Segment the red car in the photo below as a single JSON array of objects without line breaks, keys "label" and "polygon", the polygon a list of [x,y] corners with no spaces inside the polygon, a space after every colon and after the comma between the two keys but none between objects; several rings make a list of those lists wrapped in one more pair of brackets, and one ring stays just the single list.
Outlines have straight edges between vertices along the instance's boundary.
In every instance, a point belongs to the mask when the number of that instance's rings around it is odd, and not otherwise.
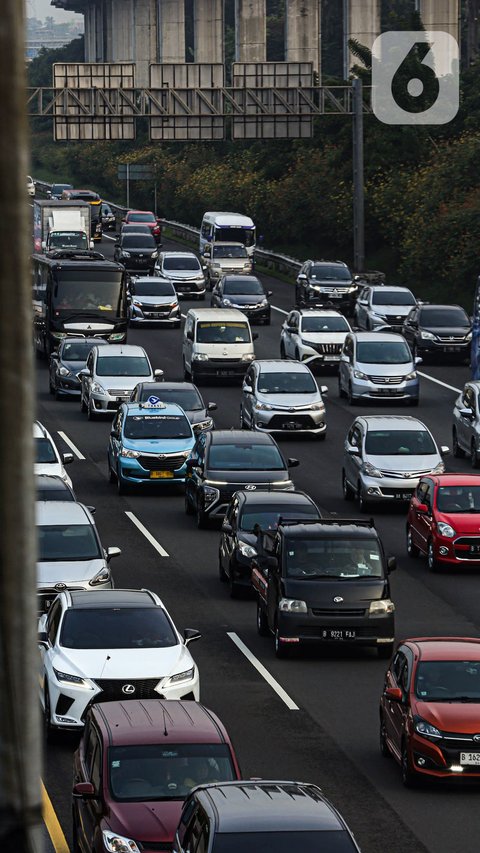
[{"label": "red car", "polygon": [[[196,785],[208,782],[232,781],[241,778],[238,762],[227,732],[218,718],[201,704],[191,701],[143,700],[139,698],[93,704],[87,713],[84,732],[74,758],[73,801],[73,853],[110,853],[122,849],[137,853],[171,849],[185,798]],[[126,695],[130,685],[124,685]]]},{"label": "red car", "polygon": [[439,637],[408,639],[399,644],[386,674],[383,694],[380,703],[380,750],[385,757],[392,755],[401,766],[403,782],[407,786],[413,786],[423,778],[452,779],[456,778],[480,780],[480,639]]},{"label": "red car", "polygon": [[122,221],[125,224],[143,224],[148,226],[151,230],[152,234],[156,239],[157,243],[161,243],[161,220],[157,218],[153,212],[149,211],[129,210]]},{"label": "red car", "polygon": [[422,477],[411,500],[407,520],[407,551],[410,557],[416,557],[421,553],[426,554],[429,569],[434,572],[445,568],[467,564],[480,567],[480,476],[473,474],[447,474],[433,475],[429,474]]}]

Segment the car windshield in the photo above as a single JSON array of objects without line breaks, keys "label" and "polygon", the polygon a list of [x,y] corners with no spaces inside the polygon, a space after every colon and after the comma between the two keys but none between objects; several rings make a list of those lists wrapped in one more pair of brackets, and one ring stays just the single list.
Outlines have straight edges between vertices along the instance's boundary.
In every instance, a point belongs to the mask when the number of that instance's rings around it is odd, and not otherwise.
[{"label": "car windshield", "polygon": [[64,524],[62,525],[41,525],[37,527],[38,549],[38,560],[43,561],[90,560],[102,558],[102,554],[92,524],[78,524],[72,525]]},{"label": "car windshield", "polygon": [[237,444],[232,442],[223,444],[212,444],[210,448],[208,467],[211,470],[250,471],[268,471],[272,470],[285,471],[285,464],[278,448],[272,444],[263,444],[245,443]]},{"label": "car windshield", "polygon": [[242,279],[238,278],[230,278],[225,280],[223,288],[224,294],[255,295],[265,295],[261,282],[255,277]]},{"label": "car windshield", "polygon": [[390,341],[381,340],[377,341],[359,341],[357,345],[357,361],[361,363],[372,364],[404,364],[412,362],[412,356],[409,348],[405,341]]},{"label": "car windshield", "polygon": [[285,551],[286,571],[288,577],[302,579],[329,577],[346,578],[371,577],[383,577],[382,559],[378,543],[373,539],[368,540],[330,539],[305,539],[296,538],[287,540]]},{"label": "car windshield", "polygon": [[349,332],[349,326],[345,318],[338,316],[327,316],[325,317],[313,316],[311,317],[303,317],[302,320],[301,330],[306,333],[325,332]]},{"label": "car windshield", "polygon": [[268,505],[257,505],[254,507],[247,507],[243,512],[240,519],[240,529],[246,532],[253,533],[255,525],[259,525],[262,530],[276,530],[280,517],[284,520],[299,520],[304,519],[319,518],[319,513],[316,507],[310,504],[304,504],[300,506],[291,506],[270,504]]},{"label": "car windshield", "polygon": [[[190,743],[169,743],[168,746],[153,744],[108,747],[109,786],[115,800],[126,801],[183,800],[196,785],[224,781],[230,781],[236,778],[229,748],[226,744]],[[168,727],[168,710],[165,722]]]},{"label": "car windshield", "polygon": [[255,238],[255,228],[248,228],[225,226],[216,226],[215,233],[215,240],[220,242],[240,243],[246,246],[252,246]]},{"label": "car windshield", "polygon": [[453,513],[476,513],[480,512],[480,486],[469,485],[467,486],[441,486],[437,492],[437,508],[440,512]]},{"label": "car windshield", "polygon": [[[244,831],[216,833],[213,845],[212,853],[268,853],[299,853],[319,853],[323,851],[330,853],[356,853],[358,850],[347,830],[328,830],[316,831],[303,829],[292,831],[272,831],[254,832]],[[297,793],[293,790],[292,797]]]},{"label": "car windshield", "polygon": [[163,270],[188,271],[199,271],[201,268],[198,259],[194,256],[189,257],[176,256],[172,257],[165,257],[163,261]]},{"label": "car windshield", "polygon": [[151,230],[149,226],[138,223],[139,224],[124,224],[121,229],[122,236],[125,234],[138,233],[151,235]]},{"label": "car windshield", "polygon": [[377,305],[385,305],[390,306],[394,305],[405,306],[413,306],[417,303],[414,297],[410,292],[391,290],[382,290],[373,292],[372,297],[372,304]]},{"label": "car windshield", "polygon": [[143,213],[128,213],[128,222],[136,222],[143,223],[152,222],[156,222],[154,214],[150,212]]},{"label": "car windshield", "polygon": [[153,276],[147,281],[137,281],[133,283],[131,288],[132,294],[143,296],[170,296],[174,297],[176,292],[173,286],[170,282],[157,279]]},{"label": "car windshield", "polygon": [[35,459],[36,463],[57,463],[58,461],[52,442],[47,438],[35,438]]},{"label": "car windshield", "polygon": [[304,394],[312,394],[319,392],[312,374],[307,370],[293,372],[287,371],[282,373],[266,372],[261,372],[258,377],[257,384],[258,392],[262,394],[283,394],[287,395]]},{"label": "car windshield", "polygon": [[74,502],[75,498],[70,489],[63,489],[59,487],[58,489],[46,488],[38,488],[36,492],[36,501],[70,501]]},{"label": "car windshield", "polygon": [[151,376],[151,367],[146,357],[136,356],[118,355],[120,356],[109,356],[97,359],[97,364],[96,371],[98,376]]},{"label": "car windshield", "polygon": [[131,248],[156,248],[155,238],[152,235],[140,233],[129,233],[124,236],[122,240],[122,248],[130,249]]},{"label": "car windshield", "polygon": [[[204,409],[205,405],[198,392],[194,389],[171,389],[167,387],[167,389],[159,388],[155,391],[155,395],[164,403],[172,403],[180,405],[184,410],[191,411],[200,411]],[[145,402],[152,394],[151,389],[149,392],[148,387],[144,386],[140,398],[140,402]]]},{"label": "car windshield", "polygon": [[89,353],[93,346],[99,345],[99,341],[95,339],[96,340],[73,342],[75,343],[64,343],[61,349],[61,358],[66,361],[71,361],[86,362]]},{"label": "car windshield", "polygon": [[467,327],[471,325],[468,317],[464,310],[459,307],[453,307],[451,308],[434,308],[422,311],[420,318],[420,325],[424,327],[450,327],[454,326]]},{"label": "car windshield", "polygon": [[430,702],[455,701],[464,702],[468,701],[480,703],[480,661],[458,660],[437,661],[423,661],[418,664],[415,681],[415,693],[418,699]]},{"label": "car windshield", "polygon": [[97,271],[82,269],[69,269],[63,268],[56,271],[57,278],[53,290],[53,296],[54,310],[73,310],[76,315],[84,311],[112,312],[118,316],[122,316],[124,312],[123,303],[122,281],[123,273],[119,270],[109,271],[105,270]]},{"label": "car windshield", "polygon": [[111,216],[114,214],[113,213],[110,207],[106,204],[102,204],[102,215],[107,216]]},{"label": "car windshield", "polygon": [[88,250],[88,241],[85,232],[79,231],[68,231],[64,232],[56,231],[49,234],[49,246],[53,249],[73,249]]},{"label": "car windshield", "polygon": [[341,266],[319,265],[314,264],[311,268],[309,275],[309,278],[321,280],[337,280],[343,282],[351,281],[351,274],[349,270]]},{"label": "car windshield", "polygon": [[[74,608],[66,612],[61,631],[60,644],[65,647],[79,649],[122,649],[165,648],[178,645],[179,641],[167,616],[161,607],[119,607],[112,608]],[[108,677],[108,662],[105,671],[105,677]]]},{"label": "car windshield", "polygon": [[65,190],[73,189],[71,188],[73,187],[69,184],[52,184],[51,191],[52,194],[57,193],[61,193]]},{"label": "car windshield", "polygon": [[125,438],[132,439],[186,439],[192,437],[192,431],[189,420],[184,416],[155,414],[147,414],[139,416],[133,415],[126,418],[124,433]]},{"label": "car windshield", "polygon": [[218,245],[213,248],[213,257],[218,259],[225,258],[248,258],[247,252],[244,246]]},{"label": "car windshield", "polygon": [[245,322],[199,322],[197,325],[197,343],[204,343],[229,344],[244,343],[250,343],[251,339],[249,325]]},{"label": "car windshield", "polygon": [[395,456],[406,456],[429,455],[438,453],[436,446],[430,434],[427,430],[368,430],[365,441],[365,449],[366,453],[372,455]]}]

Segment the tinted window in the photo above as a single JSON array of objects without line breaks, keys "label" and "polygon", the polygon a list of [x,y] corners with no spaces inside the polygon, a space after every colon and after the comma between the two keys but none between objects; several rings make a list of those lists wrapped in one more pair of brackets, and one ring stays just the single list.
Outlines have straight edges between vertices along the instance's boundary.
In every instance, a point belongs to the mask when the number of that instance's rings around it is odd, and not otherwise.
[{"label": "tinted window", "polygon": [[246,249],[242,246],[235,246],[227,245],[223,246],[219,245],[215,245],[213,249],[213,257],[218,259],[219,258],[246,258],[248,257]]},{"label": "tinted window", "polygon": [[309,277],[313,279],[347,281],[351,281],[351,274],[349,270],[343,267],[337,266],[323,265],[325,264],[320,265],[314,264],[310,270]]},{"label": "tinted window", "polygon": [[[203,410],[205,407],[201,397],[195,389],[162,389],[155,390],[155,395],[160,398],[162,402],[177,404],[181,406],[184,410],[195,411]],[[140,401],[144,402],[150,397],[152,393],[145,385],[140,396]]]},{"label": "tinted window", "polygon": [[86,524],[82,525],[42,525],[37,527],[38,549],[38,559],[42,561],[85,560],[97,559],[102,556],[92,525]]},{"label": "tinted window", "polygon": [[470,322],[468,317],[463,309],[454,307],[452,308],[434,308],[421,311],[420,320],[421,325],[425,326],[440,327],[457,326],[470,327]]},{"label": "tinted window", "polygon": [[97,359],[97,374],[100,376],[148,376],[152,374],[148,360],[142,356],[121,356],[110,356]]},{"label": "tinted window", "polygon": [[73,231],[63,232],[57,231],[50,233],[49,244],[52,249],[76,249],[87,250],[88,248],[87,237],[85,232],[77,231]]},{"label": "tinted window", "polygon": [[349,327],[347,321],[341,316],[314,317],[302,317],[302,332],[349,332]]},{"label": "tinted window", "polygon": [[199,271],[201,269],[199,261],[196,257],[165,257],[163,261],[163,268],[166,270],[176,270]]},{"label": "tinted window", "polygon": [[147,213],[128,213],[128,222],[137,222],[141,223],[152,222],[157,222],[153,214],[154,213],[145,212]]},{"label": "tinted window", "polygon": [[36,490],[36,501],[75,501],[75,498],[70,489],[64,489],[60,488],[56,489],[47,488],[43,489],[41,488]]},{"label": "tinted window", "polygon": [[365,449],[367,453],[374,455],[386,455],[405,456],[435,454],[437,451],[433,440],[430,434],[425,430],[387,430],[383,431],[379,430],[371,430],[367,432],[365,443]]},{"label": "tinted window", "polygon": [[288,371],[283,373],[263,372],[259,374],[257,386],[260,393],[265,394],[285,394],[292,395],[296,394],[317,393],[317,387],[312,375],[309,371],[304,371],[292,372]]},{"label": "tinted window", "polygon": [[411,306],[415,305],[415,300],[412,294],[409,292],[390,290],[383,290],[379,291],[374,291],[372,295],[372,304],[379,305],[388,305]]},{"label": "tinted window", "polygon": [[253,245],[255,232],[253,228],[248,229],[229,227],[216,226],[215,233],[215,240],[224,242],[241,243],[247,246]]},{"label": "tinted window", "polygon": [[148,282],[143,282],[136,281],[131,288],[133,294],[155,296],[170,296],[174,297],[176,294],[174,287],[170,282],[159,280],[152,276]]},{"label": "tinted window", "polygon": [[293,519],[298,520],[308,518],[318,518],[319,514],[317,509],[313,505],[305,504],[301,506],[295,506],[289,507],[284,505],[278,506],[270,504],[263,506],[247,507],[242,514],[239,525],[240,529],[246,532],[253,532],[254,525],[258,524],[262,530],[273,529],[277,528],[280,517],[284,520],[288,520]]},{"label": "tinted window", "polygon": [[52,194],[59,194],[63,192],[63,190],[71,189],[73,187],[69,184],[52,184],[52,186],[51,190]]},{"label": "tinted window", "polygon": [[61,269],[56,272],[56,281],[52,295],[55,309],[75,309],[75,312],[91,309],[97,309],[103,312],[112,311],[121,312],[121,295],[122,273],[118,271],[110,271],[106,270],[98,271],[83,269]]},{"label": "tinted window", "polygon": [[357,360],[362,363],[381,364],[404,364],[412,362],[411,352],[405,341],[380,341],[359,341],[357,347]]},{"label": "tinted window", "polygon": [[36,463],[56,463],[58,462],[53,445],[48,438],[37,438],[34,440],[35,448],[35,459]]},{"label": "tinted window", "polygon": [[125,423],[124,432],[125,437],[131,439],[172,439],[174,438],[185,439],[192,437],[192,431],[189,420],[184,416],[152,414],[150,415],[132,416],[128,416]]},{"label": "tinted window", "polygon": [[291,832],[283,830],[282,832],[266,832],[254,833],[250,832],[238,833],[223,833],[215,835],[212,853],[273,853],[317,853],[324,851],[328,853],[354,853],[357,849],[348,833],[344,831],[295,831]]},{"label": "tinted window", "polygon": [[440,486],[437,492],[437,508],[442,512],[455,513],[459,512],[476,513],[480,512],[480,486]]},{"label": "tinted window", "polygon": [[218,343],[222,344],[237,343],[249,343],[251,339],[249,327],[247,323],[241,322],[201,322],[197,324],[197,343]]},{"label": "tinted window", "polygon": [[110,747],[108,753],[109,781],[111,792],[116,800],[170,800],[185,798],[193,787],[200,784],[233,780],[235,776],[229,749],[225,744],[178,744],[172,743],[167,746],[155,745],[126,746]]},{"label": "tinted window", "polygon": [[251,279],[229,279],[225,281],[223,289],[225,294],[243,294],[264,295],[264,291],[260,282],[256,279],[252,277]]},{"label": "tinted window", "polygon": [[285,470],[285,464],[277,446],[266,444],[257,445],[253,444],[241,444],[229,443],[225,444],[211,445],[210,450],[208,467],[213,470],[253,471],[258,470],[264,471],[271,470]]},{"label": "tinted window", "polygon": [[68,610],[65,616],[61,633],[61,645],[69,648],[86,649],[103,648],[108,649],[163,648],[178,645],[178,640],[166,615],[161,608],[119,608],[112,609],[100,608],[89,609],[83,608]]},{"label": "tinted window", "polygon": [[420,662],[417,668],[415,682],[415,693],[418,698],[428,701],[448,702],[457,700],[464,702],[470,701],[480,703],[480,662],[465,660],[448,660],[446,661],[430,661]]},{"label": "tinted window", "polygon": [[126,224],[122,225],[121,232],[122,236],[125,234],[138,233],[147,234],[151,235],[151,231],[150,226],[139,223],[137,224],[131,224],[133,225]]},{"label": "tinted window", "polygon": [[146,234],[137,234],[131,233],[124,236],[122,240],[122,247],[127,248],[156,248],[156,244],[153,236]]},{"label": "tinted window", "polygon": [[89,353],[93,346],[98,345],[98,340],[79,342],[70,343],[66,343],[62,346],[61,353],[62,360],[73,361],[86,362]]},{"label": "tinted window", "polygon": [[286,568],[288,577],[300,579],[331,577],[345,578],[360,577],[383,577],[382,561],[379,546],[376,540],[320,539],[297,539],[287,540],[285,552]]}]

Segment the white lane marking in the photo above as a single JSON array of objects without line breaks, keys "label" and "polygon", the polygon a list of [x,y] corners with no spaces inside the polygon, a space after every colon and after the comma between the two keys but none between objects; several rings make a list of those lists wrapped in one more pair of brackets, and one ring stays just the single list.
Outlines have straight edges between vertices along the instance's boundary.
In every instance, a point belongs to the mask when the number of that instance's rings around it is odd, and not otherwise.
[{"label": "white lane marking", "polygon": [[276,311],[285,315],[287,315],[290,313],[276,306],[272,305],[271,304],[271,308]]},{"label": "white lane marking", "polygon": [[163,557],[169,557],[169,555],[166,551],[154,537],[150,533],[147,529],[137,518],[134,513],[129,511],[125,511],[126,515],[152,545],[159,554]]},{"label": "white lane marking", "polygon": [[429,375],[417,370],[418,375],[444,387],[457,393],[461,393],[461,389],[457,388]]},{"label": "white lane marking", "polygon": [[112,236],[105,233],[102,233],[102,238],[104,237],[110,240],[114,241],[117,239],[114,235],[112,238]]},{"label": "white lane marking", "polygon": [[286,692],[273,677],[268,671],[252,653],[235,632],[227,632],[227,636],[230,638],[258,672],[268,683],[290,710],[300,710],[296,704]]},{"label": "white lane marking", "polygon": [[77,458],[81,460],[85,460],[85,456],[81,453],[75,445],[68,437],[63,431],[58,430],[57,433],[70,448]]}]

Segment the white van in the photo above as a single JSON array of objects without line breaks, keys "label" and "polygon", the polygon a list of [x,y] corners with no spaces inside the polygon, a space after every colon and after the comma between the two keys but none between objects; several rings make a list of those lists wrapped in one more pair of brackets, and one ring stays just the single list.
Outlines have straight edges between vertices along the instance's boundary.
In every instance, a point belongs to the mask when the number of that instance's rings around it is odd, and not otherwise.
[{"label": "white van", "polygon": [[184,378],[195,383],[202,377],[229,377],[242,379],[248,367],[255,358],[253,342],[259,335],[252,334],[248,319],[241,311],[234,309],[203,309],[189,309],[185,322],[182,347]]},{"label": "white van", "polygon": [[211,211],[204,214],[200,231],[199,245],[200,253],[203,254],[205,245],[212,242],[241,243],[246,247],[248,255],[253,259],[256,239],[255,224],[250,217],[235,213]]}]

